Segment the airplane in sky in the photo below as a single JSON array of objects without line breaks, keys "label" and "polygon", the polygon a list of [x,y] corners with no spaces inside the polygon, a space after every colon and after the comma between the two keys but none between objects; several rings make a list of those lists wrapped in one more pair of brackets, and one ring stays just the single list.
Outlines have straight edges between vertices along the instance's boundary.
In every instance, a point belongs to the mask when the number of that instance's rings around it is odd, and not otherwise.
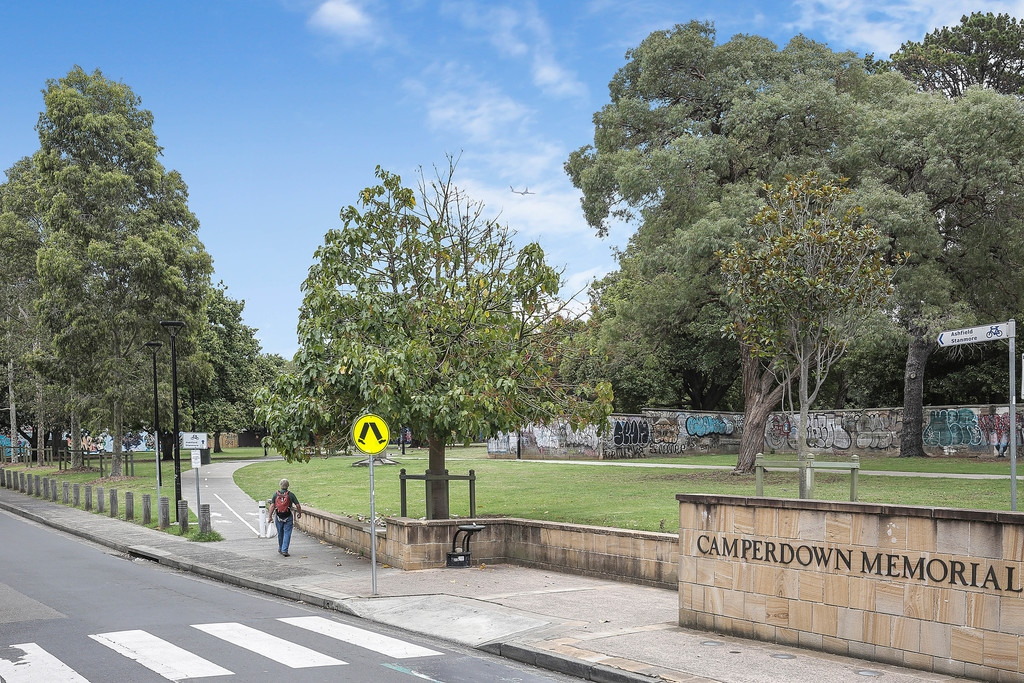
[{"label": "airplane in sky", "polygon": [[524,190],[520,191],[514,189],[514,187],[510,185],[510,190],[514,193],[522,195],[536,194],[533,192],[529,191],[528,187],[525,187]]}]

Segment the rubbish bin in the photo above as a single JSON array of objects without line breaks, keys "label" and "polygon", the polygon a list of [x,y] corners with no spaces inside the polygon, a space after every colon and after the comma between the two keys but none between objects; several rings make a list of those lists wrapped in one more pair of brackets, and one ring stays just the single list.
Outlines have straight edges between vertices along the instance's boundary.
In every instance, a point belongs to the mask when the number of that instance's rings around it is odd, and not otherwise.
[{"label": "rubbish bin", "polygon": [[201,465],[207,465],[211,464],[211,449],[206,448],[204,449],[200,449],[200,461]]}]

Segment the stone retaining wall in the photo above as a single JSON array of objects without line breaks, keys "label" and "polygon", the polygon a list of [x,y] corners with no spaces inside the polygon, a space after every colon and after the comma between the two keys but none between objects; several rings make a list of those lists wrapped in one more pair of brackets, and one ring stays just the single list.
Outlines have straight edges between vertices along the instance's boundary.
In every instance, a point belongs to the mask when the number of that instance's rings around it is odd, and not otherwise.
[{"label": "stone retaining wall", "polygon": [[680,506],[679,625],[964,677],[988,680],[1022,680],[1024,658],[1024,513],[727,496],[677,495]]},{"label": "stone retaining wall", "polygon": [[[406,570],[444,567],[458,525],[472,522],[484,525],[485,529],[473,535],[469,543],[473,565],[507,563],[675,589],[677,584],[678,538],[675,534],[647,532],[510,518],[467,520],[422,520],[406,518],[386,518],[386,528],[377,530],[377,561]],[[369,556],[369,523],[304,507],[303,514],[296,523],[298,528],[322,540]]]}]

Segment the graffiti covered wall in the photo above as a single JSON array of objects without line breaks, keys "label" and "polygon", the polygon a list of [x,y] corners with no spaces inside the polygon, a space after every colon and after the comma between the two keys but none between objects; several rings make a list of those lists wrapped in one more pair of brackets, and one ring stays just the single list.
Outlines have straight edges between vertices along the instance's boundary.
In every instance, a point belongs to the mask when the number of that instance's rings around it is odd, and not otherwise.
[{"label": "graffiti covered wall", "polygon": [[[589,458],[620,459],[692,455],[704,453],[737,453],[744,426],[742,413],[706,412],[661,409],[645,411],[639,415],[611,415],[605,433],[599,436],[594,428],[577,432],[565,425],[553,428],[534,424],[521,432],[520,452],[523,458]],[[1007,454],[1009,439],[1009,418],[1007,405],[925,407],[923,438],[926,451],[934,455],[965,453],[998,456]],[[903,423],[902,408],[875,408],[811,412],[809,418],[809,445],[815,451],[854,454],[869,452],[894,453],[898,452]],[[768,419],[764,435],[764,452],[796,452],[800,416],[774,412]],[[488,453],[496,457],[517,457],[516,433],[510,433],[488,441]],[[1017,443],[1024,443],[1024,416],[1017,414]]]}]

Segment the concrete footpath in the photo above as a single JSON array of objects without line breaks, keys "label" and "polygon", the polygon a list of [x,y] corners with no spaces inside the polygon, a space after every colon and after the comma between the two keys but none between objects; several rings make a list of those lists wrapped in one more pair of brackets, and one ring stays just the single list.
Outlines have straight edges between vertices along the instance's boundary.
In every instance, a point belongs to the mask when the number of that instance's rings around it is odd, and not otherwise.
[{"label": "concrete footpath", "polygon": [[[216,543],[196,543],[145,527],[0,488],[0,510],[85,538],[119,552],[232,584],[323,607],[475,648],[591,681],[686,681],[836,683],[874,678],[894,682],[959,680],[952,677],[682,628],[677,625],[678,598],[675,591],[509,565],[450,568],[409,572],[382,566],[377,569],[377,594],[372,591],[369,560],[296,531],[288,559],[277,554],[277,539],[259,538],[259,506],[233,483],[232,473],[247,462],[230,462],[203,466],[200,475],[200,502],[210,504],[213,527],[226,539]],[[183,497],[196,497],[192,471],[182,474]],[[268,497],[277,484],[268,482]]]}]

